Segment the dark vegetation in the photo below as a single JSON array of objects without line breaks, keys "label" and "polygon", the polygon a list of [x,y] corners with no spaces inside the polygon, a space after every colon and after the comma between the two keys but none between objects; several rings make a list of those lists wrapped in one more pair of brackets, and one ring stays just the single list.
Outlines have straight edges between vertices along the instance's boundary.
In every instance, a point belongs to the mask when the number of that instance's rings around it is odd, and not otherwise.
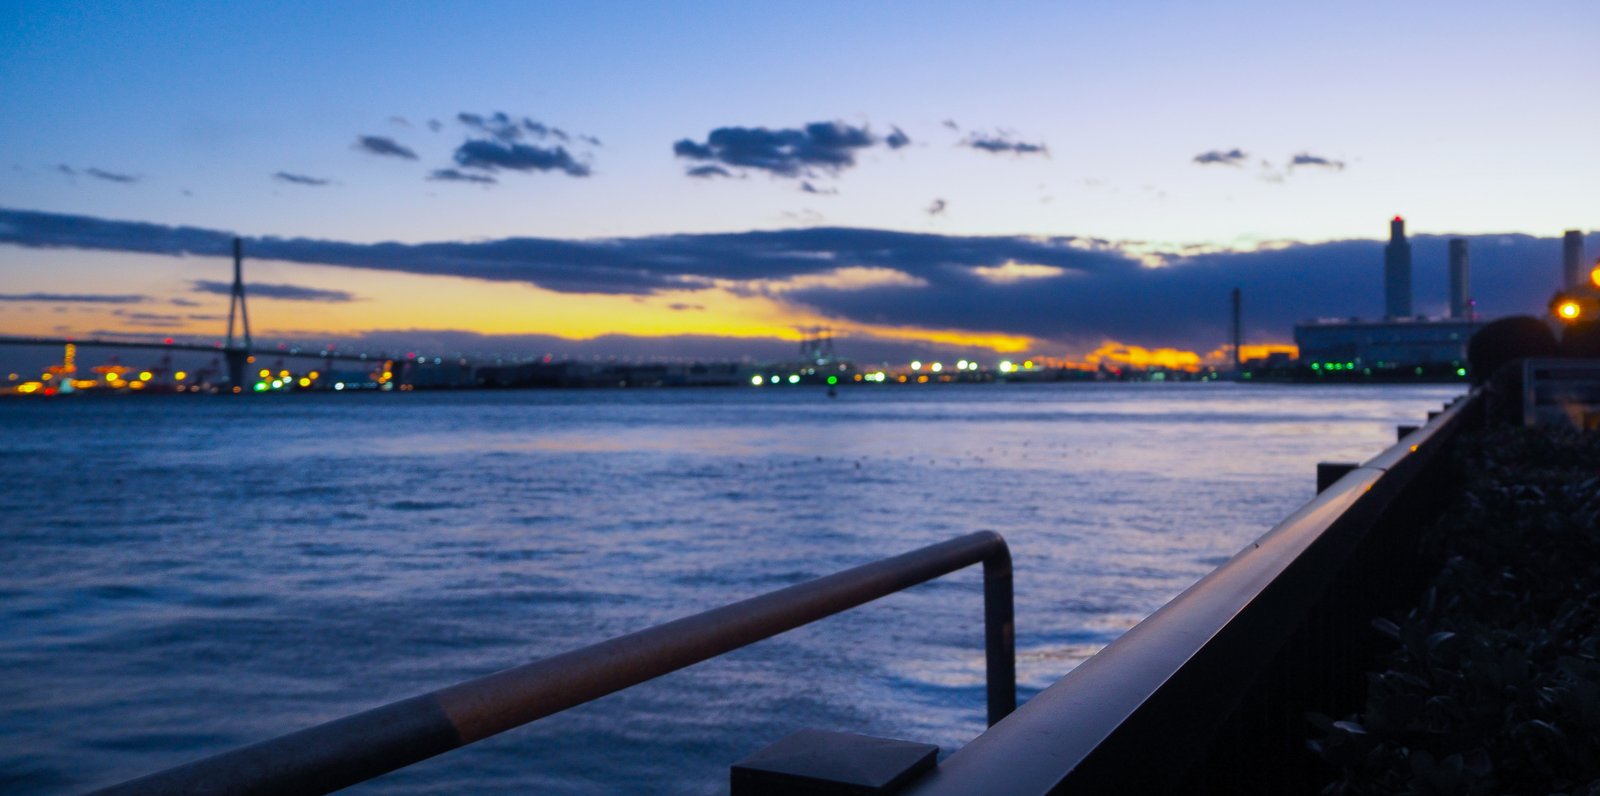
[{"label": "dark vegetation", "polygon": [[1561,352],[1561,345],[1546,323],[1530,316],[1513,316],[1492,321],[1477,331],[1469,340],[1468,357],[1475,384],[1481,384],[1493,376],[1504,366],[1524,358],[1538,358],[1559,356]]},{"label": "dark vegetation", "polygon": [[1339,772],[1325,794],[1600,794],[1600,435],[1548,429],[1503,428],[1463,435],[1454,454],[1461,492],[1424,536],[1424,553],[1442,567],[1416,606],[1402,615],[1374,620],[1374,630],[1392,639],[1392,648],[1369,674],[1364,709],[1339,721],[1316,715],[1313,748]]}]

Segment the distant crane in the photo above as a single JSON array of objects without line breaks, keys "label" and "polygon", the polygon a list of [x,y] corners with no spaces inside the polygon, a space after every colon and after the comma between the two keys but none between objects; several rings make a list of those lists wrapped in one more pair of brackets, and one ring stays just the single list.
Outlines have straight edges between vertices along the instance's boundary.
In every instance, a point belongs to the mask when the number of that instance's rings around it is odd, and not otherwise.
[{"label": "distant crane", "polygon": [[799,330],[805,335],[800,344],[800,354],[802,359],[812,364],[823,365],[833,361],[836,357],[832,331],[825,327],[811,327]]}]

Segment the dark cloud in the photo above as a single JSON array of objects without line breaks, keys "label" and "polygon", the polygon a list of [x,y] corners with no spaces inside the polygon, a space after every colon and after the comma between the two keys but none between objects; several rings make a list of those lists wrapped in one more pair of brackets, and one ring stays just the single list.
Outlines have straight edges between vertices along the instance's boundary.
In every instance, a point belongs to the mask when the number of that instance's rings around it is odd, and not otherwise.
[{"label": "dark cloud", "polygon": [[122,184],[132,184],[140,182],[142,178],[136,175],[108,171],[93,167],[81,170],[77,170],[65,164],[61,164],[56,168],[59,172],[71,176],[81,174],[104,181]]},{"label": "dark cloud", "polygon": [[457,114],[457,121],[474,132],[491,137],[507,145],[529,138],[538,140],[553,139],[562,143],[568,143],[576,139],[595,146],[600,144],[599,140],[592,136],[572,134],[565,130],[527,117],[517,118],[503,112],[484,114],[464,112]]},{"label": "dark cloud", "polygon": [[1249,156],[1240,149],[1235,148],[1227,151],[1217,150],[1208,151],[1195,156],[1191,162],[1203,165],[1218,165],[1239,166]]},{"label": "dark cloud", "polygon": [[[682,138],[672,146],[675,156],[692,160],[711,161],[726,167],[764,171],[775,176],[788,178],[811,177],[819,172],[834,173],[855,165],[857,152],[880,142],[866,127],[855,127],[839,122],[816,122],[797,128],[770,129],[766,128],[725,127],[712,130],[704,143]],[[896,129],[894,135],[905,136]]]},{"label": "dark cloud", "polygon": [[57,327],[57,332],[66,335],[81,336],[87,338],[105,340],[125,340],[147,342],[148,336],[158,334],[163,335],[168,334],[173,327],[182,324],[170,323],[148,323],[144,329],[93,329],[86,332],[66,327]]},{"label": "dark cloud", "polygon": [[1291,169],[1295,167],[1319,167],[1334,170],[1343,170],[1345,166],[1344,162],[1306,153],[1300,153],[1293,156],[1289,165]]},{"label": "dark cloud", "polygon": [[[247,296],[251,298],[292,300],[318,302],[341,303],[356,301],[357,297],[345,291],[320,289],[294,285],[248,282],[246,288]],[[231,295],[233,285],[228,282],[197,280],[192,283],[193,291],[222,295]]]},{"label": "dark cloud", "polygon": [[[704,335],[679,335],[668,337],[642,337],[627,335],[606,335],[585,339],[564,338],[552,335],[488,335],[471,331],[397,328],[367,331],[356,335],[306,335],[302,345],[317,348],[332,342],[341,350],[413,351],[433,352],[446,358],[469,357],[483,362],[503,358],[534,359],[549,355],[555,360],[645,362],[688,362],[741,361],[754,364],[793,360],[796,348],[792,340]],[[864,363],[900,362],[927,357],[928,353],[939,348],[928,344],[837,334],[834,339],[838,353]],[[59,356],[59,351],[52,349],[45,356]]]},{"label": "dark cloud", "polygon": [[[591,167],[580,156],[575,156],[567,147],[574,139],[597,147],[600,141],[591,136],[575,136],[562,129],[525,117],[517,118],[503,112],[484,114],[463,112],[456,115],[457,121],[479,137],[469,138],[456,149],[452,158],[458,167],[492,173],[502,170],[526,173],[558,171],[574,177],[591,176]],[[437,179],[483,182],[479,180],[465,180],[466,174],[452,169],[442,169],[433,173]],[[556,141],[554,145],[532,144],[524,141]]]},{"label": "dark cloud", "polygon": [[364,135],[358,137],[355,148],[375,155],[395,157],[410,160],[417,160],[418,156],[413,150],[400,144],[391,138],[383,136]]},{"label": "dark cloud", "polygon": [[523,119],[523,126],[529,133],[539,138],[553,138],[562,142],[571,142],[571,136],[559,128],[552,127],[530,119]]},{"label": "dark cloud", "polygon": [[141,178],[137,176],[120,173],[111,172],[97,168],[89,168],[84,173],[92,177],[102,180],[118,183],[129,184],[139,182]]},{"label": "dark cloud", "polygon": [[892,149],[898,149],[911,144],[911,140],[899,127],[892,127],[889,135],[884,138],[884,143]]},{"label": "dark cloud", "polygon": [[947,200],[940,198],[935,198],[926,209],[926,213],[933,216],[939,215],[945,212],[947,208]]},{"label": "dark cloud", "polygon": [[682,139],[674,144],[673,149],[675,156],[703,160],[710,160],[716,157],[715,151],[711,145],[697,143],[689,139]]},{"label": "dark cloud", "polygon": [[523,135],[520,124],[510,118],[507,114],[497,113],[486,115],[465,112],[457,113],[456,121],[477,132],[508,142],[519,140]]},{"label": "dark cloud", "polygon": [[816,195],[835,195],[838,193],[837,189],[827,188],[828,189],[820,188],[809,181],[802,181],[798,189],[805,193]]},{"label": "dark cloud", "polygon": [[148,323],[173,324],[181,322],[184,318],[180,315],[145,312],[132,312],[118,309],[111,314],[127,319]]},{"label": "dark cloud", "polygon": [[391,116],[388,121],[393,125],[404,128],[410,128],[412,125],[404,116]]},{"label": "dark cloud", "polygon": [[677,302],[679,303],[668,304],[668,308],[674,311],[691,311],[704,310],[706,306],[699,304]]},{"label": "dark cloud", "polygon": [[[1026,335],[1051,341],[1115,340],[1145,346],[1177,345],[1208,350],[1226,337],[1228,294],[1235,285],[1244,291],[1247,336],[1254,341],[1286,341],[1295,322],[1317,317],[1375,316],[1381,313],[1383,241],[1379,239],[1287,245],[1255,252],[1172,253],[1157,268],[1105,241],[1066,237],[933,235],[883,230],[815,227],[738,233],[666,235],[623,239],[567,240],[530,238],[413,244],[262,238],[244,241],[249,258],[534,284],[558,292],[638,295],[727,284],[810,308],[826,318],[896,327],[959,329]],[[0,209],[0,243],[31,247],[62,247],[226,258],[232,236],[228,232]],[[1490,317],[1540,311],[1558,281],[1561,240],[1514,235],[1472,237],[1472,281],[1481,311]],[[1447,237],[1417,234],[1412,239],[1418,310],[1434,313],[1444,310]],[[826,277],[845,267],[894,277],[856,285],[834,283]],[[217,281],[208,291],[226,295],[229,284]],[[1600,248],[1600,233],[1585,242],[1590,251]],[[266,295],[267,286],[250,285],[252,295]],[[1374,236],[1387,231],[1377,222]]]},{"label": "dark cloud", "polygon": [[492,171],[503,169],[521,172],[534,172],[559,171],[575,177],[588,177],[591,172],[589,166],[578,161],[562,146],[546,147],[517,143],[504,143],[496,140],[479,139],[468,141],[459,146],[454,155],[455,162],[461,167]]},{"label": "dark cloud", "polygon": [[190,299],[179,297],[169,299],[168,303],[174,306],[185,307],[193,307],[202,306],[202,302],[198,302]]},{"label": "dark cloud", "polygon": [[149,297],[141,295],[119,294],[70,294],[48,293],[26,293],[24,294],[0,294],[0,302],[34,302],[67,303],[118,304],[137,304],[149,301]]},{"label": "dark cloud", "polygon": [[1048,155],[1048,147],[1041,143],[1030,143],[1016,140],[1008,133],[987,134],[973,133],[962,141],[961,145],[994,154],[1028,155],[1033,154]]},{"label": "dark cloud", "polygon": [[273,175],[273,179],[282,182],[297,185],[316,187],[321,187],[331,185],[332,181],[328,179],[307,176],[280,171]]},{"label": "dark cloud", "polygon": [[520,140],[524,137],[523,123],[502,112],[484,115],[473,113],[463,112],[457,114],[456,121],[476,132],[485,134],[506,143],[510,143]]},{"label": "dark cloud", "polygon": [[728,177],[734,176],[729,170],[717,165],[703,165],[690,168],[686,171],[686,176],[697,178]]},{"label": "dark cloud", "polygon": [[444,124],[440,121],[436,119],[428,119],[427,126],[430,131],[437,133],[443,130]]},{"label": "dark cloud", "polygon": [[426,179],[434,181],[451,181],[481,184],[494,184],[498,182],[493,176],[463,172],[457,169],[447,168],[434,170]]},{"label": "dark cloud", "polygon": [[942,122],[942,125],[948,129],[959,132],[961,128],[953,119],[947,119]]}]

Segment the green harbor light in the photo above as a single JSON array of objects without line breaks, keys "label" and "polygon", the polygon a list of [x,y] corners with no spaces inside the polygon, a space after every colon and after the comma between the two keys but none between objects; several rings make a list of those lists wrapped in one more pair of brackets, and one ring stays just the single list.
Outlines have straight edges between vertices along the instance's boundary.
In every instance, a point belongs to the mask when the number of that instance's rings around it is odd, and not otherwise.
[{"label": "green harbor light", "polygon": [[830,385],[836,385],[838,380],[836,376],[832,376],[830,375],[827,379],[827,383]]}]

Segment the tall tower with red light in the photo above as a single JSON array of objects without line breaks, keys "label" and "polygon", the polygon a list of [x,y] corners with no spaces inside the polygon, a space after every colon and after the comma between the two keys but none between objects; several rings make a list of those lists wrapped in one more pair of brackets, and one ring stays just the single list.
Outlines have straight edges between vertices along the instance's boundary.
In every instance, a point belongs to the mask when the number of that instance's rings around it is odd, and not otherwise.
[{"label": "tall tower with red light", "polygon": [[1390,319],[1410,317],[1412,313],[1411,245],[1406,238],[1404,219],[1397,214],[1391,221],[1391,238],[1385,249],[1385,316]]}]

